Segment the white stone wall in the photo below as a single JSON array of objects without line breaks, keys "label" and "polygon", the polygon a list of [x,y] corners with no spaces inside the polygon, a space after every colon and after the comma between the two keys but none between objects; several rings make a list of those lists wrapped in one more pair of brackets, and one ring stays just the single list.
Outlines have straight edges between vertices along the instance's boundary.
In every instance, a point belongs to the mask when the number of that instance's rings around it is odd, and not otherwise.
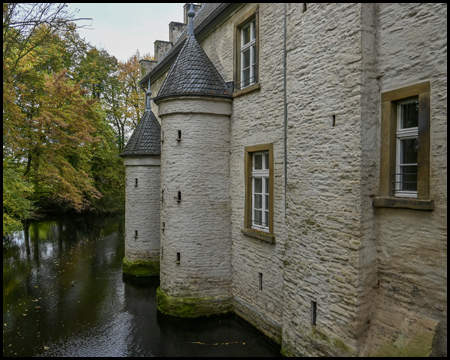
[{"label": "white stone wall", "polygon": [[378,306],[376,319],[378,326],[384,324],[388,330],[393,323],[397,327],[403,326],[406,319],[428,318],[437,321],[446,320],[447,314],[447,126],[447,4],[379,4],[377,8],[378,74],[380,91],[383,92],[430,80],[431,87],[430,96],[430,197],[435,203],[435,211],[424,211],[388,208],[377,208],[376,213],[377,220],[378,276],[380,283],[377,301]]},{"label": "white stone wall", "polygon": [[[182,297],[231,297],[231,263],[229,187],[229,150],[230,132],[229,115],[231,111],[230,100],[215,100],[207,98],[185,98],[165,99],[159,106],[163,134],[161,169],[161,181],[164,192],[161,213],[161,220],[165,225],[161,235],[162,242],[161,269],[161,287],[168,295]],[[178,130],[181,130],[181,141],[177,141]],[[181,191],[181,201],[177,202],[178,191]],[[177,253],[180,253],[180,262],[177,264]]]},{"label": "white stone wall", "polygon": [[[162,75],[162,76],[155,80],[155,82],[151,84],[151,88],[152,96],[153,98],[157,96],[160,89],[166,77],[168,72],[167,72]],[[161,125],[161,120],[158,113],[158,106],[153,102],[155,101],[151,101],[151,109]]]},{"label": "white stone wall", "polygon": [[[355,352],[357,335],[358,276],[360,261],[360,249],[364,236],[362,225],[362,156],[361,101],[362,81],[361,4],[308,4],[306,13],[301,6],[289,6],[287,43],[288,133],[288,149],[287,153],[288,173],[286,224],[288,231],[284,272],[284,291],[283,346],[301,352],[322,356],[340,354],[334,348],[333,341],[343,341],[351,352]],[[311,325],[311,301],[317,302],[316,328]],[[317,337],[317,332],[326,335]],[[314,343],[322,345],[310,347]]]},{"label": "white stone wall", "polygon": [[[260,53],[259,68],[261,89],[236,98],[233,102],[233,113],[231,123],[231,163],[230,168],[231,176],[231,214],[233,285],[233,293],[238,313],[251,321],[272,338],[279,340],[281,336],[283,301],[283,262],[285,249],[284,196],[283,87],[283,4],[261,4],[259,5],[260,31]],[[274,226],[275,244],[271,244],[243,235],[240,230],[244,228],[245,179],[244,174],[244,148],[248,146],[273,142],[274,164]],[[233,32],[234,22],[254,8],[256,4],[248,4],[238,12],[230,22],[233,26],[227,31]],[[259,272],[263,278],[263,290],[259,290]],[[221,37],[218,33],[215,37]],[[234,64],[230,64],[231,70]]]},{"label": "white stone wall", "polygon": [[376,39],[377,5],[372,3],[361,4],[361,99],[360,103],[361,111],[361,188],[361,240],[359,246],[358,285],[357,283],[358,301],[357,318],[355,324],[355,332],[357,340],[356,350],[359,355],[363,354],[365,346],[365,339],[376,308],[377,262],[377,257],[375,217],[375,210],[373,206],[373,199],[379,188],[379,179],[378,174],[379,162],[380,124],[373,119],[380,119],[380,103],[374,99],[380,99],[380,90],[377,78],[377,44]]},{"label": "white stone wall", "polygon": [[[125,220],[125,260],[140,260],[159,261],[160,253],[160,231],[159,227],[160,209],[160,161],[159,157],[127,157],[123,159],[126,170],[126,197]],[[138,178],[138,187],[135,186],[135,179]],[[135,237],[136,229],[139,236]]]},{"label": "white stone wall", "polygon": [[[220,225],[224,229],[228,226],[231,243],[231,269],[219,268],[231,272],[231,289],[237,312],[273,338],[279,340],[282,328],[283,346],[294,354],[320,355],[364,354],[367,334],[372,332],[374,322],[392,324],[410,318],[410,313],[437,320],[446,318],[447,144],[447,6],[439,4],[307,4],[305,13],[303,4],[288,4],[287,9],[287,197],[284,192],[283,59],[284,4],[265,4],[259,4],[260,28],[260,89],[234,99],[229,130],[229,216],[229,223]],[[429,212],[404,209],[373,208],[372,201],[379,191],[381,93],[425,81],[431,81],[431,162],[430,187],[436,210]],[[274,231],[276,243],[270,244],[242,235],[241,230],[244,226],[244,146],[274,143]],[[166,199],[172,202],[184,169],[194,168],[193,159],[202,158],[202,164],[211,164],[202,170],[202,178],[207,179],[216,172],[214,157],[204,158],[208,144],[205,136],[189,150],[189,158],[176,141],[174,129],[186,125],[181,114],[167,116],[171,142],[164,144],[163,152],[180,159],[166,164],[172,166],[170,172],[162,175]],[[237,21],[258,4],[246,4],[202,41],[201,45],[226,81],[233,80],[233,32]],[[190,278],[195,286],[203,267],[188,270],[174,264],[177,250],[172,244],[169,251],[170,265],[162,265],[161,282],[183,293],[181,277]],[[182,239],[189,222],[176,212],[182,202],[163,213],[167,220],[165,234]],[[190,114],[191,129],[200,129],[198,135],[211,131],[208,123]],[[201,252],[195,250],[191,263],[212,263]],[[311,327],[311,301],[317,301],[317,326]],[[210,233],[189,228],[200,239],[210,239]],[[204,215],[199,206],[190,208],[191,218]],[[152,87],[155,97],[163,81],[161,77]],[[259,290],[259,273],[263,273],[263,291]]]}]

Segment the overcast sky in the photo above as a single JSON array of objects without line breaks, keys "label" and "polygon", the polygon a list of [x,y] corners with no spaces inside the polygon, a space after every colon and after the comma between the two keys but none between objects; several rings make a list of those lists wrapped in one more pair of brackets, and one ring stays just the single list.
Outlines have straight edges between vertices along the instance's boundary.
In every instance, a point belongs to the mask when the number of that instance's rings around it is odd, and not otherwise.
[{"label": "overcast sky", "polygon": [[92,21],[79,21],[77,26],[86,25],[93,30],[83,29],[78,29],[80,36],[96,47],[106,49],[110,55],[115,56],[118,60],[125,61],[138,50],[141,55],[149,53],[154,56],[153,45],[155,40],[169,41],[169,26],[170,21],[183,22],[183,3],[147,3],[141,4],[129,3],[125,4],[119,3],[70,3],[68,9],[80,9],[75,17],[83,17],[92,18]]}]

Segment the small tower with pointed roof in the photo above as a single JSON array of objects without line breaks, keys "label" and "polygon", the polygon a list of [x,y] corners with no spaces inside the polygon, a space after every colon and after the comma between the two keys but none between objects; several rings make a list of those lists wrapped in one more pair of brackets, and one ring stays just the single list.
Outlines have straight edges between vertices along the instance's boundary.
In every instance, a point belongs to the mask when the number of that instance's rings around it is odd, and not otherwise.
[{"label": "small tower with pointed roof", "polygon": [[183,46],[168,73],[155,101],[159,108],[162,135],[161,181],[164,198],[161,204],[161,284],[157,294],[159,310],[167,314],[184,317],[193,317],[224,312],[231,310],[231,243],[230,239],[229,168],[230,115],[232,110],[232,97],[223,79],[195,38],[193,26],[194,11],[191,5],[188,15],[188,33]]},{"label": "small tower with pointed roof", "polygon": [[126,168],[126,196],[125,219],[125,254],[123,270],[125,274],[140,276],[159,276],[160,250],[160,168],[161,146],[161,127],[150,107],[151,95],[149,79],[149,86],[146,95],[146,108],[144,114],[139,122],[120,156],[124,159],[124,164]]}]

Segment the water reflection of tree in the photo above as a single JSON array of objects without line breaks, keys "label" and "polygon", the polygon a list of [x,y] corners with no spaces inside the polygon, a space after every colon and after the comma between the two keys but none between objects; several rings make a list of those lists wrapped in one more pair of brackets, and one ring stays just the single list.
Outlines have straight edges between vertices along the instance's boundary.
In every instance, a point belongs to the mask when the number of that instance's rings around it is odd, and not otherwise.
[{"label": "water reflection of tree", "polygon": [[[31,221],[25,225],[24,238],[20,246],[15,242],[4,237],[3,268],[4,308],[5,309],[5,296],[9,299],[28,298],[29,302],[39,294],[47,297],[43,302],[47,301],[47,308],[56,305],[58,309],[66,309],[66,302],[72,302],[75,298],[94,305],[100,302],[94,296],[106,296],[111,289],[111,285],[107,281],[103,282],[95,281],[98,277],[102,277],[110,271],[113,263],[121,264],[123,256],[123,217],[74,217],[67,216],[45,221]],[[106,235],[114,237],[114,241],[97,241]],[[87,312],[76,303],[72,304],[75,311]],[[56,300],[56,304],[50,300],[50,293]],[[93,312],[87,311],[93,317],[97,316]],[[78,287],[71,289],[75,281]],[[78,296],[74,296],[74,291],[66,291],[74,289]],[[107,257],[112,252],[114,256]]]}]

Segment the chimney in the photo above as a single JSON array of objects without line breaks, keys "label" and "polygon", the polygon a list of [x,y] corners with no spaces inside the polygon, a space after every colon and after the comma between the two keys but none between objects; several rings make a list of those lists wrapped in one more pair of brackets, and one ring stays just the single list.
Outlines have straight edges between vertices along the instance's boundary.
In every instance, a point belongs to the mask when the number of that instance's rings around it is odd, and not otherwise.
[{"label": "chimney", "polygon": [[178,22],[171,22],[169,25],[169,43],[170,41],[173,45],[182,32],[186,27],[186,24]]},{"label": "chimney", "polygon": [[154,43],[154,60],[158,62],[167,51],[171,48],[172,44],[171,42],[159,40],[156,40]]},{"label": "chimney", "polygon": [[140,65],[140,77],[141,81],[157,64],[157,61],[153,60],[141,60],[139,61]]},{"label": "chimney", "polygon": [[[183,8],[184,12],[184,22],[186,25],[188,21],[188,17],[187,14],[190,8],[191,3],[186,3]],[[194,10],[196,15],[203,5],[203,3],[193,4]]]}]

